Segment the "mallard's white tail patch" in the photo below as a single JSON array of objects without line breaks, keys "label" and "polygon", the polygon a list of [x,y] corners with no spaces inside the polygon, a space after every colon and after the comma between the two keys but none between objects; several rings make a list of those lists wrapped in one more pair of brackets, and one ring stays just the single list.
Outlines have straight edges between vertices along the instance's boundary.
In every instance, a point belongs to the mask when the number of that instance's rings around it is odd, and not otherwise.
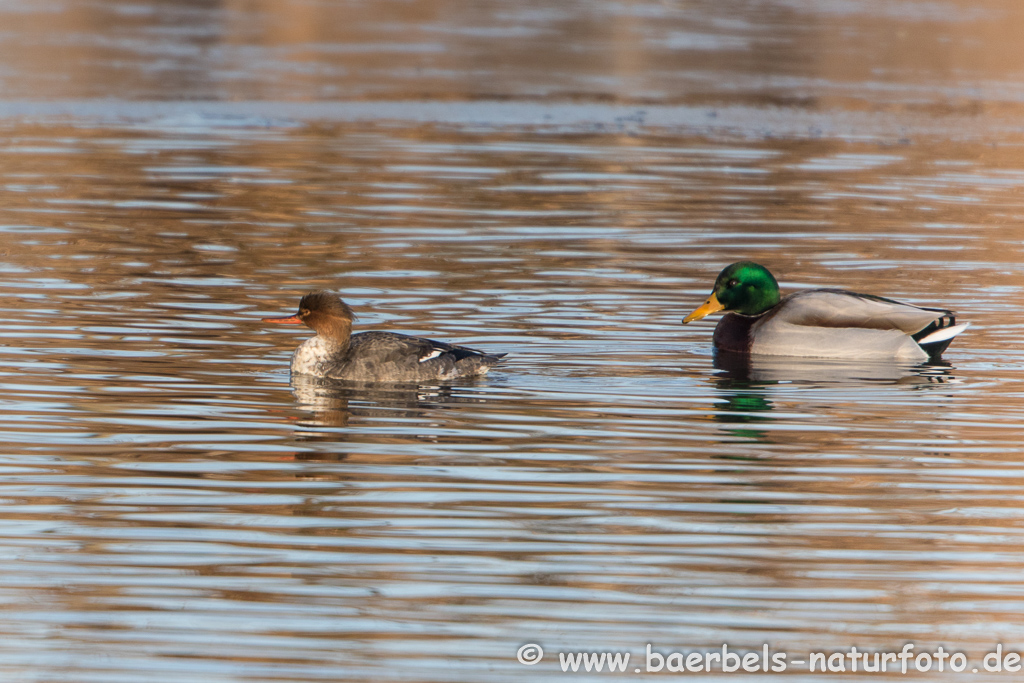
[{"label": "mallard's white tail patch", "polygon": [[939,329],[916,342],[921,345],[944,341],[955,337],[969,327],[970,323],[963,323]]}]

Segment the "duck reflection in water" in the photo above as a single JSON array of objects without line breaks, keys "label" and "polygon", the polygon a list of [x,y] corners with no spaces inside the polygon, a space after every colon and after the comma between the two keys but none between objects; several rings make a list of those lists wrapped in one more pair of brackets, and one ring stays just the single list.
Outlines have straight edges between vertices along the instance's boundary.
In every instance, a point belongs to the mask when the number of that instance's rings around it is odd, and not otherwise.
[{"label": "duck reflection in water", "polygon": [[[299,408],[312,413],[311,417],[299,420],[297,424],[306,427],[346,427],[352,419],[369,418],[407,419],[412,418],[428,418],[430,411],[442,409],[451,404],[484,403],[483,397],[465,394],[459,390],[473,385],[471,380],[435,386],[411,383],[358,382],[320,378],[304,375],[292,375],[291,384]],[[303,436],[328,434],[335,442],[344,436],[340,432],[304,432]]]},{"label": "duck reflection in water", "polygon": [[[418,419],[429,420],[431,412],[450,403],[479,402],[483,399],[456,394],[452,386],[429,386],[414,384],[397,384],[374,382],[359,382],[319,378],[306,375],[293,375],[291,379],[292,390],[297,400],[297,408],[307,413],[295,419],[294,425],[299,428],[294,435],[295,440],[313,446],[312,450],[293,453],[296,460],[317,461],[338,461],[348,459],[349,453],[337,449],[349,441],[352,433],[344,428],[354,421],[379,419],[408,421]],[[398,433],[396,439],[421,439],[421,435]]]},{"label": "duck reflection in water", "polygon": [[858,362],[824,359],[814,359],[778,356],[761,356],[717,350],[714,355],[714,365],[720,385],[767,385],[783,383],[831,384],[842,383],[885,383],[930,385],[945,383],[954,380],[952,364],[939,360],[921,364],[889,362]]},{"label": "duck reflection in water", "polygon": [[878,362],[871,363],[768,356],[756,356],[717,350],[714,356],[715,375],[713,381],[722,399],[716,404],[713,420],[726,424],[747,426],[728,430],[735,436],[765,442],[769,440],[770,430],[753,428],[757,424],[768,424],[777,420],[770,413],[775,409],[771,398],[774,388],[783,385],[825,386],[912,385],[924,388],[938,386],[955,381],[952,365],[942,360],[918,365]]}]

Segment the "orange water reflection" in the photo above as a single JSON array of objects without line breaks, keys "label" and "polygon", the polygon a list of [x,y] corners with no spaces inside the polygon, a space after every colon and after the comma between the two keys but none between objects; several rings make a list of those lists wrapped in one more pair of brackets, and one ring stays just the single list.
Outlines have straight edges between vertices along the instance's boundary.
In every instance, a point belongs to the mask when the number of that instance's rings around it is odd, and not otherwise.
[{"label": "orange water reflection", "polygon": [[[148,673],[170,680],[503,680],[524,675],[513,654],[523,642],[541,642],[552,658],[531,671],[540,681],[558,675],[553,654],[562,649],[684,650],[719,645],[793,650],[954,646],[980,656],[996,642],[1019,643],[1021,353],[1018,347],[1024,168],[1017,115],[1017,3],[659,3],[463,6],[446,3],[166,3],[2,8],[0,112],[18,99],[68,102],[0,120],[0,310],[2,561],[0,667],[14,678],[117,679]],[[946,352],[948,366],[921,368],[724,367],[710,355],[711,324],[680,325],[724,264],[742,257],[766,262],[786,287],[839,286],[957,310],[974,325]],[[268,330],[258,318],[291,308],[301,291],[335,287],[358,309],[362,329],[394,329],[512,353],[487,380],[448,387],[365,389],[287,381],[287,357],[303,333]],[[334,100],[412,100],[407,113],[440,101],[453,102],[450,116],[319,117],[298,105],[288,116],[260,100]],[[527,106],[517,125],[466,118],[460,103],[489,98]],[[217,100],[219,115],[157,104],[122,118],[123,100]],[[530,102],[563,106],[561,121],[531,120]]]}]

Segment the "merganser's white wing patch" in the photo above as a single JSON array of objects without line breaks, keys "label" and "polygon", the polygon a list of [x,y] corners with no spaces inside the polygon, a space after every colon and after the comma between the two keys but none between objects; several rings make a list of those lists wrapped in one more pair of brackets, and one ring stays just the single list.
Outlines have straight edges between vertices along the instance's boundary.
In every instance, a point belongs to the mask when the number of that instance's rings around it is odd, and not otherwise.
[{"label": "merganser's white wing patch", "polygon": [[419,362],[422,363],[436,357],[440,356],[444,351],[441,349],[433,348],[428,354],[423,356],[419,358]]}]

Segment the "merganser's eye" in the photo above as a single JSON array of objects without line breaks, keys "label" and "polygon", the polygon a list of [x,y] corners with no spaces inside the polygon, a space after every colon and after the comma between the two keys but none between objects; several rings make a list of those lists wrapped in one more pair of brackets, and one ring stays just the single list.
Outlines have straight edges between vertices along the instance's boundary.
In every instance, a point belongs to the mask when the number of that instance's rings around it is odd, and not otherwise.
[{"label": "merganser's eye", "polygon": [[739,284],[737,279],[732,279],[728,281],[727,286],[727,287],[731,288],[734,287]]},{"label": "merganser's eye", "polygon": [[299,314],[301,318],[302,317],[308,316],[310,312],[309,309],[301,309]]}]

